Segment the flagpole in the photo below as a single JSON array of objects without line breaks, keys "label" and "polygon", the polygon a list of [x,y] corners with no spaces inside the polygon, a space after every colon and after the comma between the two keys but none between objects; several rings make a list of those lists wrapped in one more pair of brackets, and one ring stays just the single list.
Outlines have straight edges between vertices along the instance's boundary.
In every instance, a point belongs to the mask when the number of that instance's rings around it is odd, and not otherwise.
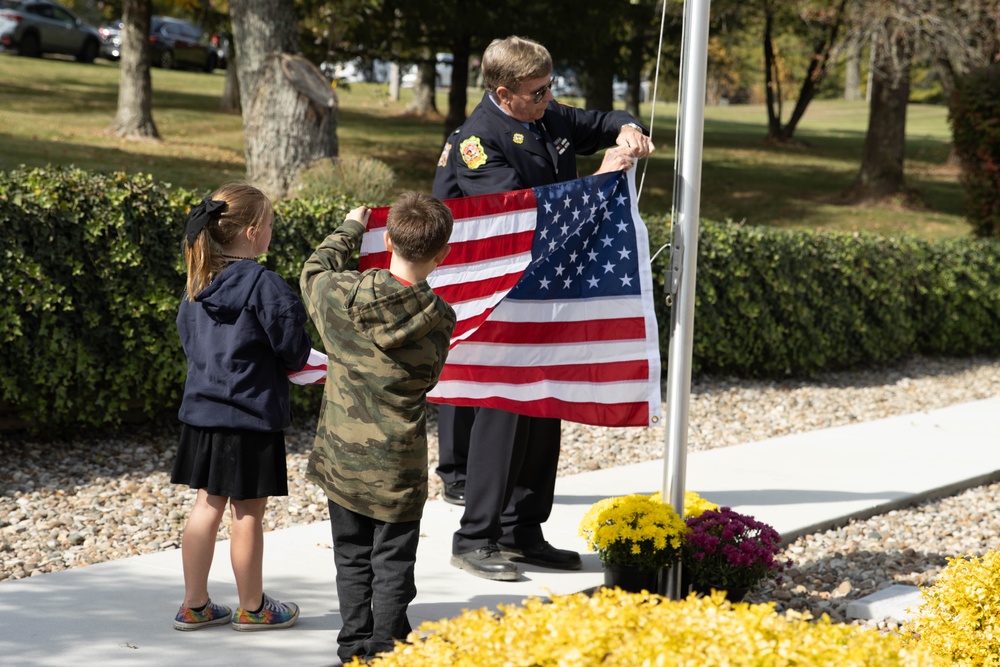
[{"label": "flagpole", "polygon": [[[682,49],[674,191],[671,254],[666,281],[672,300],[667,381],[663,498],[683,517],[684,511],[688,417],[692,368],[693,332],[703,143],[710,0],[685,0]],[[680,565],[666,569],[660,591],[672,599],[682,598]]]}]

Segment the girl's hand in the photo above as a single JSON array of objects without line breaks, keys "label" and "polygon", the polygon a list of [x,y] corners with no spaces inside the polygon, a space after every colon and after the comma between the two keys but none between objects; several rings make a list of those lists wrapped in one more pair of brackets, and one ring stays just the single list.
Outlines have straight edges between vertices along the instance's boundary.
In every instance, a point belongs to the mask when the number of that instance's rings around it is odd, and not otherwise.
[{"label": "girl's hand", "polygon": [[347,219],[356,221],[366,226],[371,213],[371,209],[365,206],[360,206],[348,212]]}]

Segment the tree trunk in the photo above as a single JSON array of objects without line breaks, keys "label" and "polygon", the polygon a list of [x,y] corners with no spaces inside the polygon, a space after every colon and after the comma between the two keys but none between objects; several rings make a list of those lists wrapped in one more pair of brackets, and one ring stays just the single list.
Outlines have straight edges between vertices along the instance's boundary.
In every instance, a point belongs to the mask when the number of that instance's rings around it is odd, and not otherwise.
[{"label": "tree trunk", "polygon": [[798,125],[811,101],[815,96],[828,71],[833,50],[837,42],[838,34],[843,24],[848,0],[841,0],[829,26],[822,38],[815,46],[794,108],[788,122],[782,126],[778,115],[777,134],[772,134],[768,137],[783,142],[790,142]]},{"label": "tree trunk", "polygon": [[389,83],[388,94],[391,101],[398,102],[400,98],[400,84],[401,74],[399,66],[395,61],[390,63],[389,74]]},{"label": "tree trunk", "polygon": [[613,85],[615,70],[614,63],[608,58],[597,57],[585,63],[585,71],[580,78],[584,89],[585,99],[585,108],[602,111],[612,111],[614,102]]},{"label": "tree trunk", "polygon": [[627,84],[625,100],[625,110],[638,119],[642,117],[640,107],[642,100],[642,70],[645,60],[642,45],[645,35],[636,27],[629,45],[626,80]]},{"label": "tree trunk", "polygon": [[231,44],[229,58],[227,63],[226,76],[222,97],[220,103],[220,111],[226,113],[241,113],[239,80],[236,61],[238,56],[234,44]]},{"label": "tree trunk", "polygon": [[848,43],[845,67],[844,99],[850,101],[859,101],[862,99],[861,88],[861,64],[863,37],[861,34],[856,32],[851,37]]},{"label": "tree trunk", "polygon": [[438,113],[435,97],[436,83],[436,70],[433,55],[431,60],[419,63],[417,67],[417,79],[414,84],[412,100],[407,108],[407,112],[421,116],[425,116]]},{"label": "tree trunk", "polygon": [[777,137],[780,133],[782,109],[781,77],[777,70],[777,62],[774,51],[773,40],[774,17],[772,11],[768,9],[766,15],[763,42],[765,66],[765,84],[766,104],[768,116],[768,137]]},{"label": "tree trunk", "polygon": [[336,156],[338,152],[336,133],[336,99],[327,79],[314,65],[300,56],[278,53],[265,60],[257,79],[257,91],[244,118],[248,180],[267,192],[274,199],[288,196],[302,169],[318,160]]},{"label": "tree trunk", "polygon": [[467,31],[463,30],[455,36],[452,45],[453,63],[451,85],[448,95],[448,111],[444,123],[444,137],[447,138],[453,130],[460,126],[466,119],[466,114],[470,48],[471,38]]},{"label": "tree trunk", "polygon": [[117,112],[112,130],[117,136],[132,139],[159,139],[158,131],[152,117],[152,94],[148,40],[151,18],[151,0],[125,0],[123,7],[122,52],[120,63],[120,81]]},{"label": "tree trunk", "polygon": [[910,70],[914,44],[912,35],[890,30],[878,43],[873,76],[868,130],[863,148],[861,169],[854,185],[854,194],[861,200],[872,200],[881,199],[898,193],[903,190],[906,116],[910,85]]},{"label": "tree trunk", "polygon": [[236,61],[246,147],[247,179],[275,199],[287,196],[300,171],[314,161],[337,156],[336,121],[336,98],[328,81],[316,67],[297,54],[298,42],[295,6],[292,0],[232,0],[231,10],[234,38],[238,56]]}]

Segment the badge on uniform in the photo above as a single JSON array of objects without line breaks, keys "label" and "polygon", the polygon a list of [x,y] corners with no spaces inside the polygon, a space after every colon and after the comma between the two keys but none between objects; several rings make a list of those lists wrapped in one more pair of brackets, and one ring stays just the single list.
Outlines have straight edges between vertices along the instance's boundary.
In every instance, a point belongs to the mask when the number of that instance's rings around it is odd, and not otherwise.
[{"label": "badge on uniform", "polygon": [[447,166],[448,159],[449,155],[452,145],[450,142],[446,142],[438,161],[437,166],[442,168]]},{"label": "badge on uniform", "polygon": [[553,142],[559,154],[562,155],[569,148],[570,144],[569,140],[565,138],[558,138]]},{"label": "badge on uniform", "polygon": [[521,133],[515,133],[512,137],[514,143],[519,145],[524,143],[524,135]]},{"label": "badge on uniform", "polygon": [[475,136],[471,136],[460,144],[460,152],[465,163],[470,169],[476,169],[486,163],[487,159],[487,155],[484,150],[479,137]]}]

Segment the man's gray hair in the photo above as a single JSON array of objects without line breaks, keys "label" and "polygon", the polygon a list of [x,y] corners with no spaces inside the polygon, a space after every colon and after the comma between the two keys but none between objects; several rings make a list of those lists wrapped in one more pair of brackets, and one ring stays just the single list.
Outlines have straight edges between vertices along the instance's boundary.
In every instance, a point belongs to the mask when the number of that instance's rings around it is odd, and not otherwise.
[{"label": "man's gray hair", "polygon": [[522,81],[548,76],[552,70],[552,60],[547,48],[532,40],[515,36],[510,36],[503,39],[494,39],[484,51],[482,62],[482,72],[484,84],[488,92],[492,93],[502,86],[517,92]]}]

